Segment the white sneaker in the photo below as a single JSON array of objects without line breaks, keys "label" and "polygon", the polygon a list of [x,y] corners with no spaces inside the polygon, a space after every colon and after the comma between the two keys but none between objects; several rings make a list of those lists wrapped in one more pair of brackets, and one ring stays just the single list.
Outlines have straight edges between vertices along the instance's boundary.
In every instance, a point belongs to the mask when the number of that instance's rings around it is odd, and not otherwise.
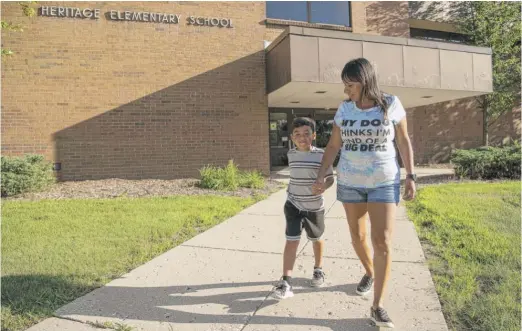
[{"label": "white sneaker", "polygon": [[321,268],[318,268],[314,269],[313,277],[311,281],[311,286],[314,287],[320,287],[324,284],[325,274]]},{"label": "white sneaker", "polygon": [[272,294],[272,298],[273,297],[280,300],[290,298],[294,296],[294,294],[292,290],[292,286],[287,282],[283,280],[282,280],[276,288]]}]

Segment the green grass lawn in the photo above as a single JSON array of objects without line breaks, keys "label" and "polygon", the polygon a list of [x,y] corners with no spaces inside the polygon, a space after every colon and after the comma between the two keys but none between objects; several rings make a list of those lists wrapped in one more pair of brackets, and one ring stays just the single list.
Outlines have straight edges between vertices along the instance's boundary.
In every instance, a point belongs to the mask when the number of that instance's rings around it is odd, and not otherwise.
[{"label": "green grass lawn", "polygon": [[521,241],[520,237],[521,225],[520,209],[521,193],[521,182],[504,182],[500,183],[473,183],[451,184],[427,187],[421,190],[416,201],[407,204],[408,214],[415,224],[425,250],[436,287],[443,307],[443,311],[450,330],[459,330],[489,331],[493,330],[512,331],[521,331],[520,295]]},{"label": "green grass lawn", "polygon": [[185,241],[196,234],[215,225],[254,203],[254,199],[210,196],[193,196],[187,197],[149,198],[132,199],[128,198],[85,200],[47,200],[35,202],[2,201],[2,273],[1,280],[2,330],[22,330],[51,315],[58,308],[140,265],[163,252]]}]

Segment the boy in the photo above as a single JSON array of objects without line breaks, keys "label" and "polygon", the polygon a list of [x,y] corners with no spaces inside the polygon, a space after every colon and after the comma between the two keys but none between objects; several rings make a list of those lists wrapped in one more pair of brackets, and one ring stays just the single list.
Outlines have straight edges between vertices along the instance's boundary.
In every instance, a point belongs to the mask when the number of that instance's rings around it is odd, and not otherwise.
[{"label": "boy", "polygon": [[[288,159],[290,170],[290,181],[287,191],[288,196],[284,208],[286,219],[286,242],[283,259],[283,278],[274,291],[273,296],[278,299],[285,299],[293,296],[291,281],[291,275],[295,262],[301,234],[303,227],[307,234],[308,239],[313,242],[313,247],[315,263],[311,286],[318,287],[323,286],[325,274],[322,270],[322,258],[324,242],[321,238],[325,230],[324,215],[324,202],[322,193],[311,189],[316,180],[324,151],[313,146],[312,143],[316,136],[315,129],[315,122],[309,118],[296,118],[293,122],[293,130],[291,136],[292,141],[296,147],[288,152]],[[327,189],[334,183],[332,166],[329,168],[325,177],[325,185]]]}]

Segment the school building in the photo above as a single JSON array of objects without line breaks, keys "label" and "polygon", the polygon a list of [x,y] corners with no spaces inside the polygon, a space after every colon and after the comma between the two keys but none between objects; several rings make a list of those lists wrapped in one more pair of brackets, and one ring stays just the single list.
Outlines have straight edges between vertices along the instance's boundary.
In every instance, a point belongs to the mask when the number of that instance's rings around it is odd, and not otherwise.
[{"label": "school building", "polygon": [[[317,146],[326,146],[336,108],[344,98],[340,73],[346,61],[363,56],[375,65],[382,91],[398,95],[406,109],[416,164],[446,162],[452,149],[479,147],[482,141],[482,113],[473,101],[475,97],[492,91],[491,49],[465,45],[452,24],[441,13],[430,13],[421,2],[331,2],[327,1],[263,2],[60,2],[32,3],[38,14],[27,18],[17,2],[1,2],[2,19],[24,27],[20,32],[2,31],[2,47],[14,51],[2,62],[2,155],[42,154],[54,163],[57,176],[62,180],[117,178],[137,179],[152,178],[166,179],[198,176],[198,169],[207,164],[224,165],[231,158],[242,167],[267,172],[276,167],[285,165],[292,119],[297,116],[310,116],[318,122]],[[493,142],[520,137],[520,109],[506,115],[491,132]]]}]

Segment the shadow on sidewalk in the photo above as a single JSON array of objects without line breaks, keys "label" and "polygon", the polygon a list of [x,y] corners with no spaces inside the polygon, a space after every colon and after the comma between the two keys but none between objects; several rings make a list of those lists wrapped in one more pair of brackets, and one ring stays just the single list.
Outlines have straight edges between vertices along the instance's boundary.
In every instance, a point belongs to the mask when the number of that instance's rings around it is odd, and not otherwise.
[{"label": "shadow on sidewalk", "polygon": [[[273,289],[274,281],[264,282],[247,282],[173,286],[165,287],[122,287],[112,286],[100,288],[60,309],[55,313],[59,316],[83,320],[95,321],[104,317],[131,320],[154,321],[176,324],[234,324],[265,325],[292,325],[326,327],[333,331],[357,330],[364,331],[375,330],[368,318],[340,319],[303,318],[299,317],[269,316],[263,315],[263,310],[279,302],[268,296]],[[293,282],[295,296],[313,292],[340,292],[354,297],[356,284],[328,286],[318,289],[309,287],[307,278],[294,278]],[[212,290],[215,294],[209,294],[207,290]],[[254,312],[255,316],[251,317]]]}]

